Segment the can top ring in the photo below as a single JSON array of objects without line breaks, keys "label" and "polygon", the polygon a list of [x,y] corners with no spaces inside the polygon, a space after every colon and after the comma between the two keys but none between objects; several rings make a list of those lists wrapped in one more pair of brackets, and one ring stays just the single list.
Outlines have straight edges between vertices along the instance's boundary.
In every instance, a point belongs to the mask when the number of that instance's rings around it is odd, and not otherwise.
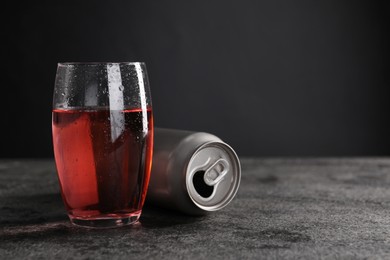
[{"label": "can top ring", "polygon": [[[238,190],[241,177],[241,166],[237,155],[231,147],[223,142],[213,141],[201,145],[193,154],[188,164],[186,175],[186,186],[190,197],[194,204],[201,209],[207,211],[215,211],[227,206],[234,197]],[[203,174],[204,185],[208,185],[212,190],[211,195],[209,194],[205,195],[199,192],[194,181],[194,175]]]}]

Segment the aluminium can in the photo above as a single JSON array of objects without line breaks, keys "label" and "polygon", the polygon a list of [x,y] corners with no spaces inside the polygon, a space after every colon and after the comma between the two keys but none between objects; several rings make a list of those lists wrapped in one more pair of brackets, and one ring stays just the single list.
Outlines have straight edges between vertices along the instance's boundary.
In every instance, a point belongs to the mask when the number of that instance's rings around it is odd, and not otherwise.
[{"label": "aluminium can", "polygon": [[208,133],[159,128],[155,128],[154,133],[154,152],[152,165],[152,169],[146,201],[147,203],[170,209],[177,210],[190,215],[203,215],[208,212],[220,210],[231,202],[238,190],[241,177],[241,167],[238,157],[233,149],[216,136]]}]

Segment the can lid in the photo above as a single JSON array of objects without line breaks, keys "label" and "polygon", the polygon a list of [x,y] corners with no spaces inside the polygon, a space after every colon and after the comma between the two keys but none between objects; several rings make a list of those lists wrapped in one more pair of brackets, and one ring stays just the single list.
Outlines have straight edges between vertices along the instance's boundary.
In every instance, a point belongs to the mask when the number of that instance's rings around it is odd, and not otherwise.
[{"label": "can lid", "polygon": [[206,143],[199,147],[192,156],[188,164],[186,175],[186,186],[190,197],[196,206],[205,211],[215,211],[227,206],[234,197],[237,192],[240,183],[241,175],[241,169],[238,157],[232,148],[228,145],[222,142],[214,142]]}]

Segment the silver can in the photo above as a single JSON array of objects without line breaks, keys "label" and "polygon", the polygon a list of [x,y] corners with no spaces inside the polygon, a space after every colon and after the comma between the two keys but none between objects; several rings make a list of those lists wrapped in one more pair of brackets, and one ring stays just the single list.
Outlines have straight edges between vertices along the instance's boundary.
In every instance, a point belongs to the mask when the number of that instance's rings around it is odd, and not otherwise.
[{"label": "silver can", "polygon": [[202,215],[208,212],[221,209],[231,202],[237,192],[240,183],[241,175],[241,169],[239,160],[233,149],[219,138],[211,134],[202,132],[193,132],[169,129],[155,128],[153,164],[146,201],[149,204],[153,204],[162,207],[177,210],[192,215]]}]

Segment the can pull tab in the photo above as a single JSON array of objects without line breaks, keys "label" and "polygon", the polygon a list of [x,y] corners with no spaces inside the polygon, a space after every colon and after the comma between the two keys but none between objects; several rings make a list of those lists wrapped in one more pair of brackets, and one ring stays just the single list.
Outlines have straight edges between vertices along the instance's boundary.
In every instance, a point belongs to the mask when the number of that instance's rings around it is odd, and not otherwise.
[{"label": "can pull tab", "polygon": [[222,180],[229,170],[230,167],[228,162],[224,159],[221,158],[215,162],[209,167],[205,170],[204,179],[205,183],[210,186],[214,186]]}]

